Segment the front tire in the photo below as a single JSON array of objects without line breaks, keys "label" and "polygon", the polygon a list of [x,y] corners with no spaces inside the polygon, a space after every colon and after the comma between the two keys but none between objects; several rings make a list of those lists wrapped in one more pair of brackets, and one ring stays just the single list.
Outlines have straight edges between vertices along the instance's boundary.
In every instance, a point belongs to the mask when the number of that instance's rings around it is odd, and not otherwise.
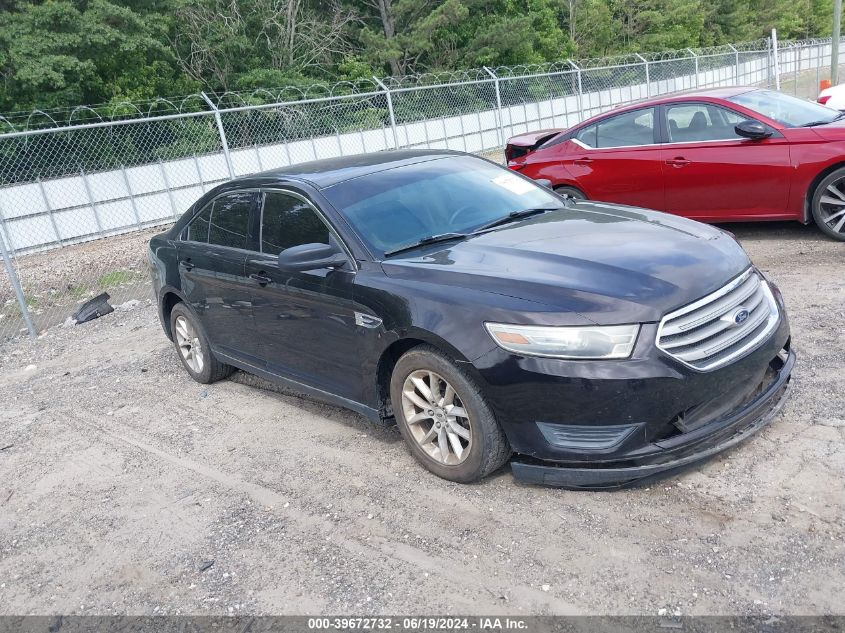
[{"label": "front tire", "polygon": [[819,228],[826,234],[836,240],[845,241],[845,168],[841,168],[834,171],[824,178],[815,189],[811,202],[812,215]]},{"label": "front tire", "polygon": [[473,379],[433,347],[421,346],[412,349],[402,356],[395,365],[391,379],[391,400],[398,427],[412,454],[427,470],[444,479],[461,483],[477,481],[502,466],[510,457],[511,449],[480,389]]},{"label": "front tire", "polygon": [[225,378],[233,373],[234,368],[219,361],[213,354],[206,334],[195,314],[183,303],[179,303],[173,307],[170,318],[172,338],[181,362],[188,373],[195,381],[204,384],[212,383]]}]

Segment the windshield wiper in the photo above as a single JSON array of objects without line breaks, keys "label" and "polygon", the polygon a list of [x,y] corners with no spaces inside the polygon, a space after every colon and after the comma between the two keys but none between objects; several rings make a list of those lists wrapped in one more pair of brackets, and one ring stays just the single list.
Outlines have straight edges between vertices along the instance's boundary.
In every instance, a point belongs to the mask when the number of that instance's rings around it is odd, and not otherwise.
[{"label": "windshield wiper", "polygon": [[424,237],[413,243],[398,247],[394,249],[384,252],[384,256],[390,256],[396,254],[429,244],[458,239],[463,239],[470,236],[467,233],[448,232],[447,233],[437,234]]},{"label": "windshield wiper", "polygon": [[506,216],[487,223],[474,230],[472,234],[475,234],[531,216],[545,213],[551,211],[560,210],[564,207],[539,207],[535,208],[530,208],[518,211],[511,212]]},{"label": "windshield wiper", "polygon": [[841,112],[832,119],[828,120],[822,120],[814,121],[804,124],[798,127],[812,127],[829,123],[840,120],[845,116],[845,112]]}]

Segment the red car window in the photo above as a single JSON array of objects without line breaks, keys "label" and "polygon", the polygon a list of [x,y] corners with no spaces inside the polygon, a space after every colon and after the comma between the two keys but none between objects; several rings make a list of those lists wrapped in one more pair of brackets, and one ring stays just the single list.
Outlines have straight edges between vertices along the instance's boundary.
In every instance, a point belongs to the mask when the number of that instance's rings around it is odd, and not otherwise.
[{"label": "red car window", "polygon": [[726,109],[708,104],[698,103],[690,103],[670,106],[667,109],[667,123],[669,142],[693,142],[719,140],[742,139],[735,131],[734,126],[746,119],[739,114]]}]

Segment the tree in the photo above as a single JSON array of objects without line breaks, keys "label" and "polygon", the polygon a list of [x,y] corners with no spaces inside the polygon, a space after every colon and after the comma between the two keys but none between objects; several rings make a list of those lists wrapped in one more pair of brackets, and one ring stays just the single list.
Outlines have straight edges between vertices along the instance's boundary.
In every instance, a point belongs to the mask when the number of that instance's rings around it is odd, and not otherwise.
[{"label": "tree", "polygon": [[354,13],[335,3],[324,6],[320,12],[305,0],[184,0],[175,11],[177,27],[171,43],[180,67],[184,73],[212,89],[229,89],[236,83],[238,76],[258,69],[273,70],[292,77],[310,73],[319,75],[352,51],[348,36],[348,27],[357,20]]},{"label": "tree", "polygon": [[167,46],[162,21],[146,19],[128,8],[106,0],[92,0],[80,8],[68,0],[58,0],[41,4],[20,3],[15,10],[5,12],[0,23],[0,70],[5,84],[0,104],[4,110],[29,108],[35,105],[49,107],[68,104],[93,103],[125,98],[142,99],[166,94],[180,81]]}]

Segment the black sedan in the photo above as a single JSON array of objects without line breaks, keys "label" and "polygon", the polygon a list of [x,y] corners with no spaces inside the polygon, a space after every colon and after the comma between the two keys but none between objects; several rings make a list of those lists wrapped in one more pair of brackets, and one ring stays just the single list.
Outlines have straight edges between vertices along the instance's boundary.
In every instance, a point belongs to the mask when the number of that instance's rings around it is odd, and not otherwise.
[{"label": "black sedan", "polygon": [[521,480],[571,487],[614,487],[666,474],[740,442],[772,419],[784,401],[794,360],[783,300],[777,288],[763,277],[729,233],[690,220],[636,208],[565,199],[525,177],[480,158],[453,152],[401,151],[317,161],[227,182],[204,195],[170,230],[150,240],[150,261],[162,324],[189,375],[203,384],[222,379],[237,367],[362,414],[376,423],[397,424],[413,455],[431,472],[457,482],[472,482],[503,466],[514,453],[513,472]]}]

